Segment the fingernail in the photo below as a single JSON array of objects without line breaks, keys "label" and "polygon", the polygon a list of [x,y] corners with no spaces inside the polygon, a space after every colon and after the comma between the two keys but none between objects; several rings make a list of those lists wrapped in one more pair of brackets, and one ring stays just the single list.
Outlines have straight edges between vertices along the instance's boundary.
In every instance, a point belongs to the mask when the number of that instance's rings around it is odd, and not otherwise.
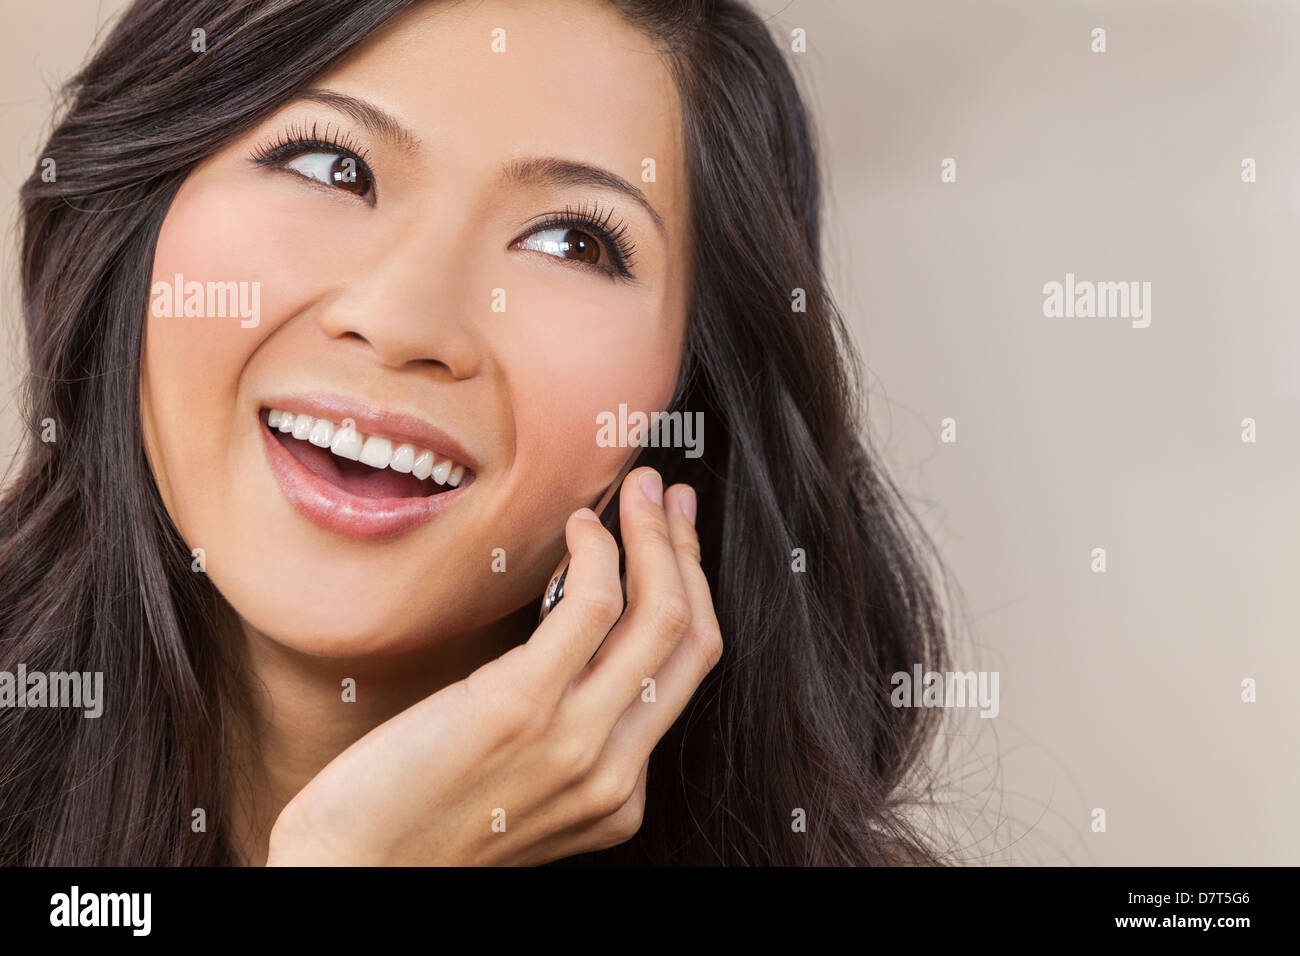
[{"label": "fingernail", "polygon": [[582,520],[599,521],[598,517],[592,509],[585,507],[576,512],[576,516]]},{"label": "fingernail", "polygon": [[649,499],[657,504],[662,505],[662,479],[655,470],[644,472],[639,482],[641,490]]},{"label": "fingernail", "polygon": [[697,501],[695,492],[690,486],[686,486],[683,491],[680,497],[680,506],[682,511],[694,527],[695,523],[697,508]]}]

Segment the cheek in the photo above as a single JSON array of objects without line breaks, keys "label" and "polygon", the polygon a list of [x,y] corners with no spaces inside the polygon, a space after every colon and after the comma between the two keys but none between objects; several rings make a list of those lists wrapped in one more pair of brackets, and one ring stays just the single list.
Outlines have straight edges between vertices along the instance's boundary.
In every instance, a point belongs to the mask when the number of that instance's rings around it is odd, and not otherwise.
[{"label": "cheek", "polygon": [[594,503],[635,448],[604,447],[598,443],[598,415],[619,414],[619,405],[626,405],[628,413],[664,410],[673,393],[681,351],[683,321],[674,300],[614,287],[581,290],[577,281],[523,292],[523,307],[512,310],[510,347],[502,354],[510,384],[516,428],[517,473],[529,476],[523,495],[559,518],[578,507]]},{"label": "cheek", "polygon": [[610,460],[626,457],[616,449],[606,449],[597,443],[598,416],[611,413],[618,416],[620,404],[626,406],[627,412],[663,410],[672,394],[678,357],[665,341],[662,351],[641,354],[621,348],[575,350],[543,367],[529,369],[517,393],[521,403],[514,409],[519,433],[518,455],[572,463],[603,454]]},{"label": "cheek", "polygon": [[[243,425],[239,395],[241,372],[283,314],[284,283],[264,281],[275,271],[275,245],[264,230],[250,229],[248,224],[259,221],[257,211],[234,190],[210,189],[185,183],[165,218],[157,241],[146,317],[141,386],[143,427],[153,469],[171,513],[184,534],[198,504],[231,485],[232,443]],[[206,290],[220,282],[223,296],[234,285],[228,308],[211,308]],[[186,314],[186,303],[204,314]]]}]

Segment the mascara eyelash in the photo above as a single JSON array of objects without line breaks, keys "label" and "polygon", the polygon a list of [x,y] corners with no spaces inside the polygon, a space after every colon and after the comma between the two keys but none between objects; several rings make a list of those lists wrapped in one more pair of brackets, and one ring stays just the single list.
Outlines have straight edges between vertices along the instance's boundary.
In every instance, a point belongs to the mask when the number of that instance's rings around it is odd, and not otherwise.
[{"label": "mascara eyelash", "polygon": [[629,267],[635,259],[636,246],[626,239],[628,228],[626,222],[621,220],[611,228],[610,221],[613,215],[612,207],[602,214],[598,203],[589,211],[584,207],[576,209],[566,204],[564,212],[549,216],[529,228],[529,233],[562,227],[567,227],[588,231],[608,248],[612,259],[611,268],[603,271],[616,278],[630,279],[635,277]]},{"label": "mascara eyelash", "polygon": [[278,166],[290,159],[313,150],[340,153],[355,160],[359,171],[365,173],[371,185],[372,192],[377,194],[378,189],[375,177],[366,160],[370,151],[339,127],[334,127],[331,133],[331,124],[326,123],[322,134],[319,129],[320,123],[313,122],[309,132],[304,126],[293,124],[277,134],[275,140],[261,144],[253,149],[249,159],[259,166]]},{"label": "mascara eyelash", "polygon": [[[288,160],[312,150],[339,152],[354,159],[371,184],[372,193],[377,193],[376,180],[366,160],[370,152],[340,128],[335,127],[332,133],[330,124],[326,124],[323,135],[319,131],[319,123],[313,122],[310,132],[295,124],[280,132],[274,140],[258,146],[252,152],[250,159],[259,166],[279,166]],[[573,228],[588,231],[608,249],[612,260],[610,268],[601,270],[613,278],[634,279],[630,266],[635,259],[636,245],[626,238],[628,227],[623,219],[611,227],[613,207],[602,212],[598,203],[590,210],[566,205],[564,212],[547,217],[530,228],[530,233],[561,227]]]}]

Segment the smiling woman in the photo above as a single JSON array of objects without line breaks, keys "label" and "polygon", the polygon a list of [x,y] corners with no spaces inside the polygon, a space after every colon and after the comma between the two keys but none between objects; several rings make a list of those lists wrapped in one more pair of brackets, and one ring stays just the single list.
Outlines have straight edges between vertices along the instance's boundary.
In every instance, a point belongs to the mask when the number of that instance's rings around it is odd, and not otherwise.
[{"label": "smiling woman", "polygon": [[[944,635],[922,536],[860,442],[856,363],[821,274],[817,155],[792,74],[759,18],[735,0],[561,0],[545,4],[327,0],[137,0],[78,77],[42,155],[59,157],[57,182],[34,174],[23,187],[22,274],[29,353],[28,417],[59,422],[59,442],[32,440],[0,509],[0,665],[104,673],[103,717],[71,722],[50,711],[0,710],[0,861],[44,864],[381,863],[878,863],[939,860],[904,812],[922,786],[933,712],[889,706],[893,672],[944,669]],[[601,422],[627,410],[708,424],[689,448],[599,439]],[[256,291],[256,318],[188,295],[168,284]],[[540,597],[567,548],[565,600],[537,626]],[[617,486],[619,522],[608,530],[590,508]],[[150,308],[149,293],[161,287],[180,308]],[[177,43],[201,25],[203,50]]]}]

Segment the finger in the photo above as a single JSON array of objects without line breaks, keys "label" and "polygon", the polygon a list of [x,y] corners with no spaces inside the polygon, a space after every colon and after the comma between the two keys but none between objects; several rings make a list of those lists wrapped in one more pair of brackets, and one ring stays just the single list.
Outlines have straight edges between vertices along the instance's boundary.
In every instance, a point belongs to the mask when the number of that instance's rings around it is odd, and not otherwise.
[{"label": "finger", "polygon": [[600,721],[606,732],[613,728],[631,701],[640,693],[643,678],[653,675],[673,651],[690,622],[690,609],[662,502],[662,479],[652,468],[639,468],[630,473],[624,482],[620,499],[620,522],[627,557],[627,608],[577,685],[577,698],[588,718]]},{"label": "finger", "polygon": [[553,687],[557,699],[588,663],[624,610],[617,543],[588,507],[572,514],[566,524],[566,540],[571,557],[564,585],[564,596],[524,645],[529,651],[529,664]]},{"label": "finger", "polygon": [[629,754],[648,754],[674,723],[722,653],[722,641],[709,585],[701,564],[699,542],[693,521],[696,505],[694,490],[685,485],[674,485],[665,496],[665,510],[679,570],[691,606],[691,626],[671,656],[654,676],[653,696],[644,691],[629,705],[611,736],[608,747],[630,760]]}]

